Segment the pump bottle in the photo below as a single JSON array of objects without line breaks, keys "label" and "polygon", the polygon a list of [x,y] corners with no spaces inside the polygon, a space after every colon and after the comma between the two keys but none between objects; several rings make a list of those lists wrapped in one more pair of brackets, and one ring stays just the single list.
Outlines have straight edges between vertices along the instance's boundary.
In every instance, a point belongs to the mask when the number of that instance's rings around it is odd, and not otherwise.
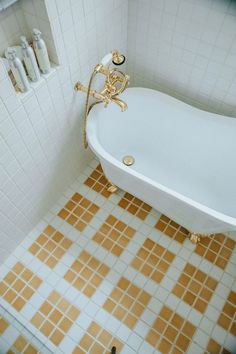
[{"label": "pump bottle", "polygon": [[30,88],[29,82],[23,65],[21,61],[17,56],[16,51],[14,48],[8,48],[7,51],[7,56],[11,70],[18,86],[21,91],[24,92],[28,91]]},{"label": "pump bottle", "polygon": [[26,38],[27,37],[21,36],[20,38],[23,57],[24,62],[30,79],[34,82],[38,81],[40,78],[40,74],[39,70],[35,56],[33,49],[30,47]]},{"label": "pump bottle", "polygon": [[49,73],[50,69],[50,63],[49,59],[46,45],[43,39],[42,38],[41,33],[39,30],[35,29],[33,29],[33,45],[36,55],[39,65],[39,67],[42,73],[45,74]]}]

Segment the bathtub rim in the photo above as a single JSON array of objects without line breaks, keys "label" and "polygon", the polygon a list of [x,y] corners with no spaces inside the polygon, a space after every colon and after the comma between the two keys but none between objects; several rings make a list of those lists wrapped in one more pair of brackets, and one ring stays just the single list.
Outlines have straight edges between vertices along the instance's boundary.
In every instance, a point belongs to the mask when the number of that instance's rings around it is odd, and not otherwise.
[{"label": "bathtub rim", "polygon": [[[90,112],[87,124],[87,138],[89,145],[94,154],[101,159],[103,159],[112,164],[117,168],[121,169],[125,173],[129,173],[127,174],[133,175],[138,179],[144,181],[149,184],[153,187],[158,189],[167,194],[182,201],[190,206],[199,210],[210,216],[223,222],[224,223],[228,224],[232,227],[231,231],[236,229],[236,216],[235,218],[221,212],[215,210],[201,203],[197,202],[192,199],[181,194],[167,187],[160,183],[155,181],[148,177],[132,169],[132,167],[127,166],[117,159],[106,150],[104,148],[99,141],[98,137],[96,133],[96,126],[97,122],[96,115],[101,114],[104,108],[102,105],[96,105]],[[157,92],[161,94],[172,98],[185,104],[185,103],[173,97],[159,91],[151,89],[139,87],[135,87],[133,88],[129,88],[126,90],[130,90],[141,89],[147,91]],[[195,107],[189,106],[197,110],[203,111]],[[234,119],[231,117],[223,116],[222,117],[230,119],[228,118]],[[213,113],[212,114],[221,117],[221,115]]]}]

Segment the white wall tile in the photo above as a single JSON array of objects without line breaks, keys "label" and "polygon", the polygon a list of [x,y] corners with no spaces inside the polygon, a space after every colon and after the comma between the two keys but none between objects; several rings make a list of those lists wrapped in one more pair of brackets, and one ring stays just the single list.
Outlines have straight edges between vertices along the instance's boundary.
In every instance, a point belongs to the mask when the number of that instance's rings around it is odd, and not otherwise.
[{"label": "white wall tile", "polygon": [[[116,48],[126,51],[128,6],[127,0],[106,1],[108,0],[92,1],[30,0],[20,0],[17,6],[12,6],[4,15],[0,14],[0,49],[10,44],[22,34],[31,35],[27,29],[31,30],[33,26],[43,27],[43,32],[46,43],[51,47],[50,41],[54,41],[57,52],[50,52],[50,57],[56,57],[60,65],[51,71],[49,75],[42,76],[39,82],[31,85],[32,89],[24,94],[16,95],[14,90],[3,66],[0,61],[0,250],[0,263],[4,260],[55,202],[61,193],[78,175],[82,170],[90,157],[90,153],[84,150],[82,140],[82,120],[85,97],[82,93],[75,94],[73,88],[76,81],[88,81],[92,69],[106,53]],[[6,29],[7,24],[14,24],[8,37],[1,33],[2,18]],[[24,34],[19,27],[19,21],[24,28]]]},{"label": "white wall tile", "polygon": [[236,106],[235,102],[236,89],[234,85],[236,77],[236,8],[234,0],[220,1],[211,1],[201,0],[197,1],[187,0],[146,0],[129,0],[128,41],[128,70],[131,76],[131,83],[136,86],[146,86],[160,90],[201,108],[225,115],[236,116]]}]

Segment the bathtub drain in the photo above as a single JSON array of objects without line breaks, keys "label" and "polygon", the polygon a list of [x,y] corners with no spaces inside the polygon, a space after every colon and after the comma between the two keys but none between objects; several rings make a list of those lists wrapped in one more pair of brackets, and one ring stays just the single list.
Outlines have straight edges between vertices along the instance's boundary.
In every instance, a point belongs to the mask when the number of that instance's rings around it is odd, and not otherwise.
[{"label": "bathtub drain", "polygon": [[130,166],[134,164],[135,160],[133,156],[127,155],[128,156],[124,156],[122,160],[123,162],[126,166]]}]

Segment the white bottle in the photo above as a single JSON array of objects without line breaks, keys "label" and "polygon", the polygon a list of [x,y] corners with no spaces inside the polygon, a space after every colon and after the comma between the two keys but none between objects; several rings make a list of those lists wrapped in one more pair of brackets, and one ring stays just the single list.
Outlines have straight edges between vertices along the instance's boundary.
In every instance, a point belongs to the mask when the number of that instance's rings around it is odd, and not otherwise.
[{"label": "white bottle", "polygon": [[27,78],[27,76],[25,70],[21,61],[17,56],[16,51],[14,48],[8,48],[7,51],[7,56],[10,66],[12,72],[18,86],[21,91],[24,92],[28,91],[30,88],[29,82]]},{"label": "white bottle", "polygon": [[23,58],[28,74],[31,80],[34,82],[38,81],[40,78],[40,74],[39,70],[35,56],[33,49],[30,47],[26,38],[27,37],[21,36],[20,38],[21,42],[21,46],[22,50]]},{"label": "white bottle", "polygon": [[47,74],[50,70],[50,63],[47,50],[46,45],[44,41],[41,37],[41,33],[39,30],[35,29],[33,29],[33,45],[36,55],[39,65],[39,67],[41,71],[43,74]]}]

